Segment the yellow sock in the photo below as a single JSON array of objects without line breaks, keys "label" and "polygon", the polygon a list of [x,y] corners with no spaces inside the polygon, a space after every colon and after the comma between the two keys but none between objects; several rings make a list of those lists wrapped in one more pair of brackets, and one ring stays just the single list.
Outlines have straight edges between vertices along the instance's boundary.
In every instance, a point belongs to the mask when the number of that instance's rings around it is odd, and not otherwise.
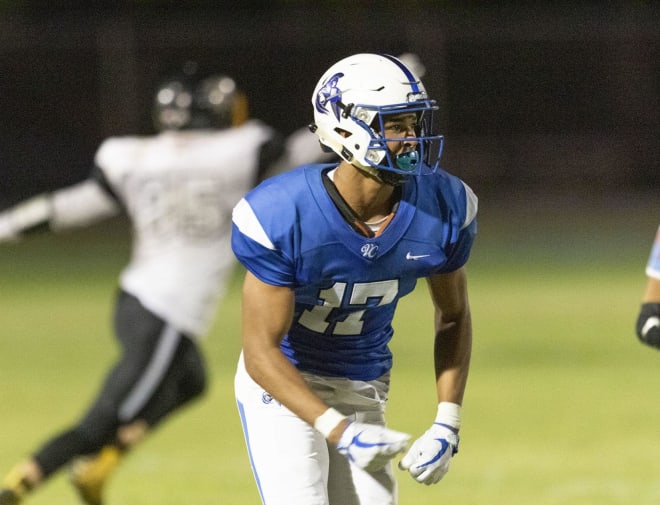
[{"label": "yellow sock", "polygon": [[122,455],[122,451],[117,447],[113,445],[109,445],[104,447],[95,455],[82,457],[78,458],[72,462],[70,470],[70,480],[77,490],[84,503],[88,505],[102,505],[102,498],[103,488],[109,477],[118,464]]},{"label": "yellow sock", "polygon": [[28,461],[22,461],[13,467],[3,480],[3,487],[12,491],[17,498],[21,498],[27,494],[35,485],[30,479],[31,473],[31,463]]}]

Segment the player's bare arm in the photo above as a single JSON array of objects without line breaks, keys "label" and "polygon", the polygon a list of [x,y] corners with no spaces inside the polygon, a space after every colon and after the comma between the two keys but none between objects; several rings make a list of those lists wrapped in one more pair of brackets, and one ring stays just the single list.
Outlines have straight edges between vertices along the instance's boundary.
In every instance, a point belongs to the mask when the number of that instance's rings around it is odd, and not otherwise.
[{"label": "player's bare arm", "polygon": [[435,310],[435,344],[434,348],[435,368],[437,383],[438,401],[452,402],[458,404],[462,403],[467,380],[471,352],[472,330],[465,269],[461,268],[452,273],[431,276],[427,278],[428,284]]},{"label": "player's bare arm", "polygon": [[436,417],[430,428],[415,441],[400,463],[400,468],[408,471],[414,479],[427,485],[437,483],[447,473],[452,458],[458,451],[462,401],[467,379],[471,350],[471,323],[464,267],[451,273],[427,276],[427,281],[435,310],[435,332],[434,351],[438,404]]},{"label": "player's bare arm", "polygon": [[[286,287],[279,287],[266,284],[249,272],[244,279],[242,311],[243,352],[246,369],[250,377],[286,407],[311,425],[330,408],[309,389],[299,372],[280,351],[279,344],[291,325],[294,305],[294,295],[292,290]],[[333,429],[327,439],[336,445],[347,423],[345,419]]]},{"label": "player's bare arm", "polygon": [[648,281],[646,285],[643,297],[643,303],[660,303],[660,279],[649,277]]}]

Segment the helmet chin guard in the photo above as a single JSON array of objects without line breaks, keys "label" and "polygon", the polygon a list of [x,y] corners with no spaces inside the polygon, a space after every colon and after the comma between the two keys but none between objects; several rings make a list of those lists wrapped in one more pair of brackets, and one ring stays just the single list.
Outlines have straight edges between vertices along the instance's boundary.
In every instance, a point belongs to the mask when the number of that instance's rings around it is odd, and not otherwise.
[{"label": "helmet chin guard", "polygon": [[[438,108],[435,101],[428,98],[424,86],[416,75],[399,60],[389,55],[357,54],[341,60],[327,70],[317,85],[312,98],[315,122],[312,129],[318,136],[321,143],[336,153],[343,159],[377,177],[381,171],[392,172],[404,176],[431,173],[437,170],[443,146],[443,136],[435,133],[434,113]],[[381,133],[386,131],[384,125],[389,116],[414,113],[417,117],[417,126],[413,137],[388,138]],[[415,146],[413,150],[396,155],[388,149],[387,142],[408,142]]]}]

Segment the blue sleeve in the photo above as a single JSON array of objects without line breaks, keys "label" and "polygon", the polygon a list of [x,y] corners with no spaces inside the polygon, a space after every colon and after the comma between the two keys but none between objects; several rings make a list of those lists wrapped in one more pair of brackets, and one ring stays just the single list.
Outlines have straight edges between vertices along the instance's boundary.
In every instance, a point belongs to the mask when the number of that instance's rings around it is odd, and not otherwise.
[{"label": "blue sleeve", "polygon": [[476,234],[477,230],[477,222],[476,218],[471,221],[469,225],[464,228],[459,232],[457,240],[451,243],[447,250],[447,254],[448,260],[442,269],[442,273],[448,273],[459,269],[467,263]]},{"label": "blue sleeve", "polygon": [[248,193],[234,208],[232,215],[232,250],[239,261],[260,280],[271,285],[293,287],[296,281],[296,239],[299,221],[297,207],[286,179],[280,184],[274,182],[286,176],[284,174],[269,179]]},{"label": "blue sleeve", "polygon": [[295,271],[290,260],[285,257],[280,251],[266,247],[243,233],[235,223],[233,223],[231,243],[233,252],[242,265],[259,279],[264,282],[271,285],[293,287],[295,284]]},{"label": "blue sleeve", "polygon": [[437,273],[448,273],[459,269],[467,263],[477,232],[477,219],[478,199],[470,187],[460,179],[446,172],[442,172],[437,180],[440,182],[439,189],[442,204],[448,217],[448,225],[450,230],[447,235],[445,250],[447,257],[447,261]]}]

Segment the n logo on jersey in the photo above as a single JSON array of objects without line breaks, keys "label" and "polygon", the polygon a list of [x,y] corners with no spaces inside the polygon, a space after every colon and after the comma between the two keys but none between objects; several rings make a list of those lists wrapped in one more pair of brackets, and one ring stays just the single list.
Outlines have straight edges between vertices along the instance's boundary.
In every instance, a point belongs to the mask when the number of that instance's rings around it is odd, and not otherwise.
[{"label": "n logo on jersey", "polygon": [[363,257],[370,259],[372,259],[376,257],[378,249],[378,245],[373,243],[365,243],[361,248],[361,253]]}]

